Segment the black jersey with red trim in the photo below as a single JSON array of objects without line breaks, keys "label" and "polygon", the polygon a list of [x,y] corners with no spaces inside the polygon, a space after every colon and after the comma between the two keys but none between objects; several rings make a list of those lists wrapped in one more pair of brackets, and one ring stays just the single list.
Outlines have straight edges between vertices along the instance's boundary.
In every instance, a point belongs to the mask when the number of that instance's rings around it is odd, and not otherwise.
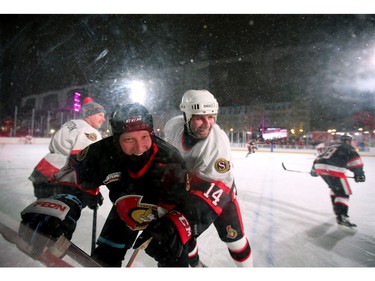
[{"label": "black jersey with red trim", "polygon": [[[344,169],[348,169],[356,174],[362,171],[364,166],[361,158],[353,146],[343,143],[338,143],[329,146],[314,160],[315,168],[317,164],[322,164],[318,167],[335,167]],[[341,171],[344,172],[344,170]]]},{"label": "black jersey with red trim", "polygon": [[109,194],[110,200],[114,203],[121,197],[132,195],[137,195],[142,204],[156,205],[160,204],[165,205],[178,205],[186,199],[187,192],[185,184],[185,163],[176,148],[157,137],[153,137],[153,143],[151,149],[142,156],[138,158],[135,156],[129,157],[124,154],[118,144],[116,145],[112,136],[104,139],[87,147],[76,155],[71,155],[68,164],[57,173],[54,177],[54,182],[67,185],[75,184],[85,191],[95,190],[99,186],[105,185],[109,190]]}]

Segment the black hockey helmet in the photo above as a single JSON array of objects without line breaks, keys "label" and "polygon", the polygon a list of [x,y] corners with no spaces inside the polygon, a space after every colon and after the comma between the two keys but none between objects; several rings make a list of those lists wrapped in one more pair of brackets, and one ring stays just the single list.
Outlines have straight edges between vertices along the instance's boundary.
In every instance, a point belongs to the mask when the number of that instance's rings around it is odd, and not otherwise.
[{"label": "black hockey helmet", "polygon": [[349,134],[343,134],[345,135],[341,135],[340,140],[343,144],[344,143],[348,141],[351,142],[353,140],[353,136],[352,136]]},{"label": "black hockey helmet", "polygon": [[134,103],[130,104],[117,104],[113,112],[109,121],[111,125],[113,135],[114,134],[121,134],[125,132],[130,132],[135,131],[146,130],[152,133],[153,131],[153,120],[152,116],[146,108],[142,105],[138,103]]}]

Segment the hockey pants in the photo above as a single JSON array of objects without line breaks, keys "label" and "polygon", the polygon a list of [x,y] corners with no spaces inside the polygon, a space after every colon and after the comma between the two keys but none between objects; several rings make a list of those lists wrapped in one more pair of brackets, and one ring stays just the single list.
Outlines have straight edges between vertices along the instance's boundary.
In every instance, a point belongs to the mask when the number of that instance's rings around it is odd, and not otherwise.
[{"label": "hockey pants", "polygon": [[134,231],[130,229],[118,215],[115,205],[111,210],[104,225],[100,235],[97,242],[98,246],[94,251],[92,257],[104,266],[113,267],[121,267],[126,253],[129,248],[131,248],[137,236],[138,231]]},{"label": "hockey pants", "polygon": [[343,215],[348,215],[349,203],[349,198],[352,193],[350,187],[346,178],[342,178],[329,176],[321,176],[323,180],[327,183],[331,191],[330,194],[333,210],[336,216]]}]

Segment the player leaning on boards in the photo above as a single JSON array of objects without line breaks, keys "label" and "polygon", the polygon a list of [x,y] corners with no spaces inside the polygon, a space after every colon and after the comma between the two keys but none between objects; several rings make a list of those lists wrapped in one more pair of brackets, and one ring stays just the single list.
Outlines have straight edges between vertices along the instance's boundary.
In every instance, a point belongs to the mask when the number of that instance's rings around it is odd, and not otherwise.
[{"label": "player leaning on boards", "polygon": [[[212,220],[221,240],[225,243],[233,260],[237,266],[248,267],[253,266],[252,250],[245,234],[241,211],[237,197],[237,192],[234,180],[230,143],[227,135],[216,123],[219,106],[214,96],[208,90],[190,90],[184,93],[180,106],[183,115],[175,117],[168,121],[164,129],[166,140],[177,148],[186,162],[188,172],[188,184],[191,196],[203,199],[196,208],[209,209],[203,212],[207,221],[204,226],[208,227]],[[198,256],[198,248],[190,254],[191,262],[195,263]]]},{"label": "player leaning on boards", "polygon": [[313,177],[320,176],[325,181],[330,189],[330,194],[333,210],[337,218],[338,227],[356,230],[357,226],[356,224],[350,222],[348,214],[349,206],[349,198],[352,193],[350,186],[345,173],[348,169],[355,174],[354,175],[355,182],[365,182],[365,175],[363,169],[364,165],[361,158],[354,148],[351,144],[353,138],[351,135],[345,134],[340,137],[340,143],[336,143],[327,147],[315,160],[310,173]]}]

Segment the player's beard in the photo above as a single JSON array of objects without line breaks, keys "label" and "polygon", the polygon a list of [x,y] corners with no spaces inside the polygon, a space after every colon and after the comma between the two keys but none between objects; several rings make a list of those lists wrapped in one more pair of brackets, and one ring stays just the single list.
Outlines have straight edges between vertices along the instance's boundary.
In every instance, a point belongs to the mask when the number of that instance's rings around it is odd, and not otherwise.
[{"label": "player's beard", "polygon": [[200,127],[196,129],[194,133],[195,137],[199,139],[203,139],[207,138],[211,130],[211,127],[207,128],[204,128]]}]

